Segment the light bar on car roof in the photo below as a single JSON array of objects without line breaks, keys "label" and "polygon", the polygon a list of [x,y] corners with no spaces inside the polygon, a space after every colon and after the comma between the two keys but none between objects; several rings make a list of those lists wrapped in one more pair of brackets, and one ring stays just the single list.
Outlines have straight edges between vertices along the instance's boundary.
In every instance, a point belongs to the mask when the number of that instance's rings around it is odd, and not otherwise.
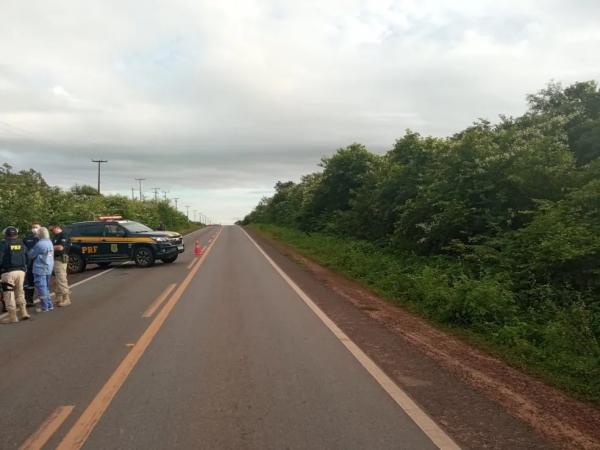
[{"label": "light bar on car roof", "polygon": [[119,215],[110,215],[108,216],[98,216],[98,220],[101,221],[115,221],[124,219]]}]

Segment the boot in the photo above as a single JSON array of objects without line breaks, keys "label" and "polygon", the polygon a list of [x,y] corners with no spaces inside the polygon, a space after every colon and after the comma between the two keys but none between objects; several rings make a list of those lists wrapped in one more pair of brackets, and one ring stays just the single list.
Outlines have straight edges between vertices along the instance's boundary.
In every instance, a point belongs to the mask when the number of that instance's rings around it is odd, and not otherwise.
[{"label": "boot", "polygon": [[22,320],[26,320],[30,318],[30,316],[27,311],[26,306],[24,303],[17,306]]},{"label": "boot", "polygon": [[64,306],[63,305],[63,295],[61,294],[55,294],[55,306],[60,307]]},{"label": "boot", "polygon": [[70,297],[67,295],[65,295],[62,299],[61,303],[59,306],[65,307],[71,305]]},{"label": "boot", "polygon": [[0,323],[4,324],[8,324],[17,323],[19,322],[17,315],[17,311],[15,310],[10,310],[8,313],[8,317],[4,318]]}]

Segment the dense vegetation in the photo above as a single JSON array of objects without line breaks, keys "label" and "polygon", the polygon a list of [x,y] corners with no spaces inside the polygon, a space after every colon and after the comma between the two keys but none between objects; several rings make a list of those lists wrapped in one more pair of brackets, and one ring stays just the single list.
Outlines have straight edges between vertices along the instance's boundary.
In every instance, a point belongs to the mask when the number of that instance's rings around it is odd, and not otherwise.
[{"label": "dense vegetation", "polygon": [[363,145],[353,144],[321,160],[322,171],[304,176],[299,183],[277,182],[274,196],[263,199],[243,223],[255,225],[287,241],[318,260],[364,282],[382,294],[438,322],[483,341],[487,346],[583,397],[600,403],[600,93],[595,82],[580,82],[565,88],[555,83],[528,98],[529,109],[522,117],[501,117],[497,125],[483,120],[449,138],[427,137],[408,130],[384,156],[371,153]]},{"label": "dense vegetation", "polygon": [[175,210],[167,201],[136,201],[120,195],[98,195],[96,189],[88,186],[75,186],[67,191],[48,185],[40,173],[33,170],[14,172],[9,165],[5,164],[0,167],[0,230],[9,225],[16,226],[21,230],[27,230],[32,221],[38,221],[44,224],[58,223],[65,224],[79,221],[92,220],[97,216],[117,214],[131,220],[139,221],[151,227],[157,227],[162,223],[171,231],[184,231],[195,227],[184,214]]}]

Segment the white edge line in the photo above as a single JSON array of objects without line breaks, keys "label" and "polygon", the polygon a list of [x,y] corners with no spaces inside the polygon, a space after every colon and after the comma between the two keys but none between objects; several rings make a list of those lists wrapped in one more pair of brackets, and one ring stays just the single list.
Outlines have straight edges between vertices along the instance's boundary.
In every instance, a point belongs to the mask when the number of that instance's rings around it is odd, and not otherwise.
[{"label": "white edge line", "polygon": [[96,274],[72,284],[68,287],[73,288],[85,283],[86,282],[94,279],[104,275],[114,270],[115,270],[114,266],[113,268],[108,269]]},{"label": "white edge line", "polygon": [[259,251],[286,282],[313,312],[358,361],[403,410],[433,443],[439,448],[445,450],[460,450],[459,446],[411,399],[409,395],[400,388],[394,381],[341,330],[291,278],[283,271],[243,228],[238,226]]},{"label": "white edge line", "polygon": [[[73,288],[85,283],[88,281],[92,280],[112,271],[117,267],[114,267],[103,271],[70,285],[69,288]],[[194,231],[183,236],[184,237],[188,236],[198,231],[202,231],[207,229],[209,227],[205,227]],[[0,314],[0,320],[8,316],[7,312]],[[125,262],[119,265],[120,266],[126,265],[130,263],[130,261]],[[51,296],[55,295],[51,292]]]}]

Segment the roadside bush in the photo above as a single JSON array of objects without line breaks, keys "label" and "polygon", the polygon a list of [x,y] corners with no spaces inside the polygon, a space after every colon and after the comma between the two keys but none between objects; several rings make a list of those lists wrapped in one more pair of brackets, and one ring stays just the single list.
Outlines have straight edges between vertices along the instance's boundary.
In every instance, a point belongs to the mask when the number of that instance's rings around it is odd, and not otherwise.
[{"label": "roadside bush", "polygon": [[587,304],[579,293],[566,290],[561,293],[550,285],[540,285],[529,291],[515,291],[510,272],[497,271],[493,273],[473,274],[468,265],[446,256],[428,257],[415,255],[408,252],[400,254],[368,242],[319,233],[308,234],[295,229],[255,223],[252,227],[276,239],[284,241],[321,264],[357,280],[386,298],[447,327],[469,333],[481,343],[516,364],[542,376],[547,380],[589,400],[600,402],[600,350],[598,334],[600,322],[598,303]]},{"label": "roadside bush", "polygon": [[473,333],[512,360],[544,374],[546,378],[596,401],[600,401],[600,389],[589,373],[598,374],[597,344],[600,337],[600,89],[594,80],[563,87],[555,82],[528,98],[529,108],[521,117],[501,117],[497,124],[481,119],[468,128],[448,137],[423,136],[408,129],[384,155],[370,153],[364,146],[354,143],[321,160],[322,171],[303,176],[299,182],[277,182],[274,197],[264,198],[242,222],[282,233],[280,237],[315,259],[362,282],[396,302],[400,302],[445,325]]}]

